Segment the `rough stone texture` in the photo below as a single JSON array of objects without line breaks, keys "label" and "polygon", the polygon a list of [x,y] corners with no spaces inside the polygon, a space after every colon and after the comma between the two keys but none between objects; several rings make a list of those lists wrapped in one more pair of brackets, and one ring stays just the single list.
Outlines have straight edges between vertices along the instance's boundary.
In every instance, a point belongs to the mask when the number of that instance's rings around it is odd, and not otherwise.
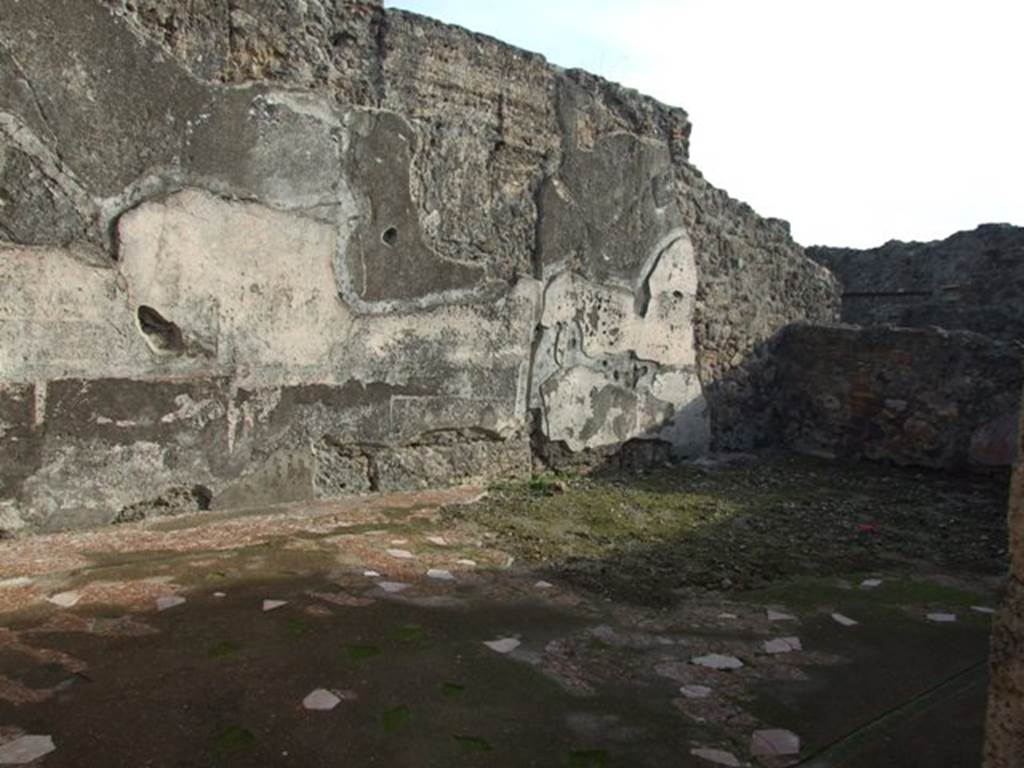
[{"label": "rough stone texture", "polygon": [[994,623],[991,654],[991,688],[988,708],[984,768],[1013,768],[1024,764],[1024,426],[1020,430],[1020,447],[1017,463],[1011,484],[1008,516],[1011,565],[1003,601]]},{"label": "rough stone texture", "polygon": [[969,330],[1002,339],[1024,339],[1024,307],[1019,300],[1024,290],[1024,228],[1003,224],[988,224],[971,231],[959,232],[944,240],[926,243],[891,241],[878,248],[866,250],[819,247],[809,248],[806,254],[834,272],[843,287],[842,318],[844,322],[863,325],[894,325],[906,327],[936,326],[954,330]]},{"label": "rough stone texture", "polygon": [[1014,345],[968,332],[948,332],[936,329],[865,328],[798,324],[784,330],[771,348],[773,374],[769,377],[774,399],[775,426],[785,442],[799,451],[834,458],[862,458],[929,467],[958,467],[1013,464],[1017,440],[1016,425],[1023,376],[1020,350]]},{"label": "rough stone texture", "polygon": [[72,528],[183,508],[197,486],[214,509],[469,481],[530,470],[531,444],[543,462],[611,459],[646,463],[750,444],[758,433],[745,414],[758,395],[750,371],[761,343],[793,319],[832,320],[839,304],[835,281],[791,240],[785,223],[764,220],[703,180],[687,160],[690,126],[686,113],[581,72],[559,70],[532,53],[373,2],[254,0],[55,0],[46,3],[6,2],[0,20],[0,530]]}]

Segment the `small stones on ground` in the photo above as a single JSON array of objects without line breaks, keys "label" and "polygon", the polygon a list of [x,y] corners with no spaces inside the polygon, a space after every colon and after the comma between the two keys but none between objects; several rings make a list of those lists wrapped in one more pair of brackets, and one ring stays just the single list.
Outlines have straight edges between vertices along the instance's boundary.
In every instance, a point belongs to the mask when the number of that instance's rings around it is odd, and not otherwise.
[{"label": "small stones on ground", "polygon": [[444,537],[440,536],[429,536],[426,540],[430,543],[436,546],[443,547],[448,547],[448,542]]},{"label": "small stones on ground", "polygon": [[926,618],[930,621],[937,623],[953,623],[957,621],[957,615],[952,613],[936,612],[927,614]]},{"label": "small stones on ground", "polygon": [[385,592],[391,594],[396,594],[408,589],[410,585],[401,582],[382,581],[377,582],[377,586]]},{"label": "small stones on ground", "polygon": [[739,618],[737,614],[727,612],[723,612],[717,615],[719,619],[734,620]]},{"label": "small stones on ground", "polygon": [[396,559],[408,560],[415,559],[416,556],[410,551],[403,549],[387,549],[386,553],[390,556]]},{"label": "small stones on ground", "polygon": [[303,700],[303,707],[308,710],[317,711],[330,711],[337,707],[341,700],[341,698],[331,691],[324,689],[316,689],[306,696]]},{"label": "small stones on ground", "polygon": [[377,571],[373,570],[363,570],[363,576],[367,578],[380,578],[381,574]]},{"label": "small stones on ground", "polygon": [[770,622],[789,621],[797,621],[796,617],[790,614],[769,609],[767,612],[767,617]]},{"label": "small stones on ground", "polygon": [[834,621],[845,627],[857,626],[859,622],[840,613],[834,613],[830,615]]},{"label": "small stones on ground", "polygon": [[68,591],[55,594],[47,598],[47,601],[59,607],[66,608],[72,607],[78,603],[81,597],[79,593],[72,591]]},{"label": "small stones on ground", "polygon": [[390,542],[393,546],[400,546],[404,545],[408,543],[408,539],[395,539]]},{"label": "small stones on ground", "polygon": [[681,686],[679,690],[684,697],[690,699],[705,699],[709,697],[713,691],[712,688],[701,685],[691,684]]},{"label": "small stones on ground", "polygon": [[546,590],[551,589],[555,586],[553,584],[547,581],[543,580],[538,580],[534,585],[535,589]]},{"label": "small stones on ground", "polygon": [[995,614],[995,609],[991,607],[985,606],[971,606],[971,610],[983,614]]},{"label": "small stones on ground", "polygon": [[443,569],[436,569],[432,568],[427,571],[427,577],[431,579],[445,581],[455,581],[455,576],[450,571]]},{"label": "small stones on ground", "polygon": [[283,600],[265,599],[262,604],[262,611],[267,612],[272,611],[282,607],[287,604],[287,601]]},{"label": "small stones on ground", "polygon": [[736,657],[719,654],[710,654],[692,658],[690,663],[703,667],[718,670],[732,670],[741,668],[744,666],[742,661]]},{"label": "small stones on ground", "polygon": [[23,765],[34,761],[56,750],[51,735],[24,735],[0,746],[0,765]]},{"label": "small stones on ground", "polygon": [[764,651],[768,654],[774,655],[788,653],[802,650],[802,645],[800,639],[796,637],[783,637],[765,641],[763,644]]},{"label": "small stones on ground", "polygon": [[867,579],[862,581],[860,585],[862,589],[874,589],[882,585],[883,580],[875,578]]},{"label": "small stones on ground", "polygon": [[219,592],[214,592],[212,595],[213,597],[219,599],[223,599],[227,597],[227,594],[224,592],[217,591]]},{"label": "small stones on ground", "polygon": [[158,611],[164,611],[181,605],[186,602],[186,598],[178,595],[168,595],[157,598],[155,602]]},{"label": "small stones on ground", "polygon": [[473,560],[469,559],[458,559],[455,564],[465,567],[469,568],[473,568],[477,567],[477,562]]},{"label": "small stones on ground", "polygon": [[502,638],[496,640],[483,642],[487,647],[496,652],[502,654],[509,654],[521,645],[521,641],[515,638]]},{"label": "small stones on ground", "polygon": [[728,768],[740,768],[742,763],[731,753],[720,749],[704,748],[695,748],[690,750],[692,755],[714,764],[724,766]]},{"label": "small stones on ground", "polygon": [[796,734],[790,731],[781,729],[767,729],[755,731],[752,736],[750,748],[751,754],[755,757],[769,757],[798,755],[800,750],[800,739]]}]

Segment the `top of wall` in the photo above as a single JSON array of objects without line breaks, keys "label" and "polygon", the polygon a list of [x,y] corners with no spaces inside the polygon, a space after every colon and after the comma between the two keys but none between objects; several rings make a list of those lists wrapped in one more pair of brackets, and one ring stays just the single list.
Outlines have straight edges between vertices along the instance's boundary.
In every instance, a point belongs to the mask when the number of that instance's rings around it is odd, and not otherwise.
[{"label": "top of wall", "polygon": [[942,241],[924,242],[891,241],[877,248],[863,250],[817,246],[806,249],[808,256],[833,271],[841,283],[843,294],[842,317],[845,322],[863,325],[892,325],[908,327],[938,326],[952,330],[970,330],[996,338],[1024,339],[1024,305],[1019,301],[1024,292],[1024,228],[1005,224],[985,224],[971,231],[959,232]]}]

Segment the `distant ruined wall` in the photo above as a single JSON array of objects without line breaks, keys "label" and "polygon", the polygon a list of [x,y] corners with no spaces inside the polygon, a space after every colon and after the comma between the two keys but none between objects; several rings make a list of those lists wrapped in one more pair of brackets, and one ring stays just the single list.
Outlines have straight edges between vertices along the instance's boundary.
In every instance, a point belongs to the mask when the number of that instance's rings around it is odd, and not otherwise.
[{"label": "distant ruined wall", "polygon": [[783,330],[771,348],[774,370],[771,383],[776,426],[781,442],[801,452],[832,458],[883,460],[903,465],[958,469],[989,466],[1012,466],[1018,440],[1020,394],[1024,378],[1020,351],[1015,345],[968,332],[920,329],[867,328],[798,324]]},{"label": "distant ruined wall", "polygon": [[1011,565],[1002,603],[994,624],[991,651],[991,687],[988,708],[984,768],[1016,768],[1024,764],[1024,426],[1021,426],[1018,459],[1011,485],[1008,516]]},{"label": "distant ruined wall", "polygon": [[1019,300],[1024,293],[1024,228],[1003,224],[988,224],[971,231],[959,232],[944,240],[924,243],[892,241],[878,248],[863,250],[821,247],[807,248],[807,255],[833,271],[842,286],[842,321],[853,324],[913,327],[935,326],[953,330],[969,330],[996,338],[1024,340],[1024,304]]},{"label": "distant ruined wall", "polygon": [[580,456],[606,461],[633,445],[651,461],[749,445],[755,436],[743,414],[754,390],[746,374],[762,342],[789,321],[832,321],[839,310],[835,280],[792,242],[785,223],[763,219],[706,182],[687,161],[690,126],[685,113],[579,71],[563,71],[498,41],[373,3],[269,0],[48,0],[44,3],[4,0],[0,21],[0,531],[76,528],[183,506],[233,507],[466,482],[529,471],[534,457],[554,462]]}]

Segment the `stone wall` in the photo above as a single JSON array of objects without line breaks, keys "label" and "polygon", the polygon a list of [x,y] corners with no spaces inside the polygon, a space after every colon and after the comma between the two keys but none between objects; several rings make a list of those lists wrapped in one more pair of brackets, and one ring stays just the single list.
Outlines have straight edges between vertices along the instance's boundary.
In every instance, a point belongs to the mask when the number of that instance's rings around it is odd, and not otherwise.
[{"label": "stone wall", "polygon": [[879,460],[909,465],[950,468],[1012,465],[1016,449],[1020,393],[1024,375],[1019,347],[969,332],[949,332],[937,329],[865,328],[798,324],[784,330],[771,348],[772,369],[771,384],[775,417],[774,426],[781,441],[799,451],[824,457]]},{"label": "stone wall", "polygon": [[1014,768],[1024,764],[1024,426],[1021,426],[1018,459],[1011,483],[1008,518],[1011,565],[1002,604],[994,623],[991,653],[991,688],[988,708],[984,768]]},{"label": "stone wall", "polygon": [[969,330],[1002,339],[1024,339],[1024,305],[1019,299],[1024,293],[1024,228],[1007,225],[988,224],[971,231],[961,232],[941,241],[923,243],[892,241],[878,248],[866,250],[818,247],[806,249],[808,255],[834,272],[843,287],[842,318],[844,322],[863,325],[893,325],[905,327],[935,326],[955,330]]},{"label": "stone wall", "polygon": [[834,319],[839,305],[835,280],[792,242],[785,223],[764,219],[707,183],[688,162],[690,124],[685,113],[582,72],[558,70],[537,56],[461,29],[364,1],[54,0],[4,3],[0,27],[0,531],[41,530],[91,525],[189,506],[238,506],[464,482],[529,471],[533,458],[606,460],[631,446],[652,461],[751,443],[742,408],[755,392],[744,371],[758,345],[789,321]]}]

